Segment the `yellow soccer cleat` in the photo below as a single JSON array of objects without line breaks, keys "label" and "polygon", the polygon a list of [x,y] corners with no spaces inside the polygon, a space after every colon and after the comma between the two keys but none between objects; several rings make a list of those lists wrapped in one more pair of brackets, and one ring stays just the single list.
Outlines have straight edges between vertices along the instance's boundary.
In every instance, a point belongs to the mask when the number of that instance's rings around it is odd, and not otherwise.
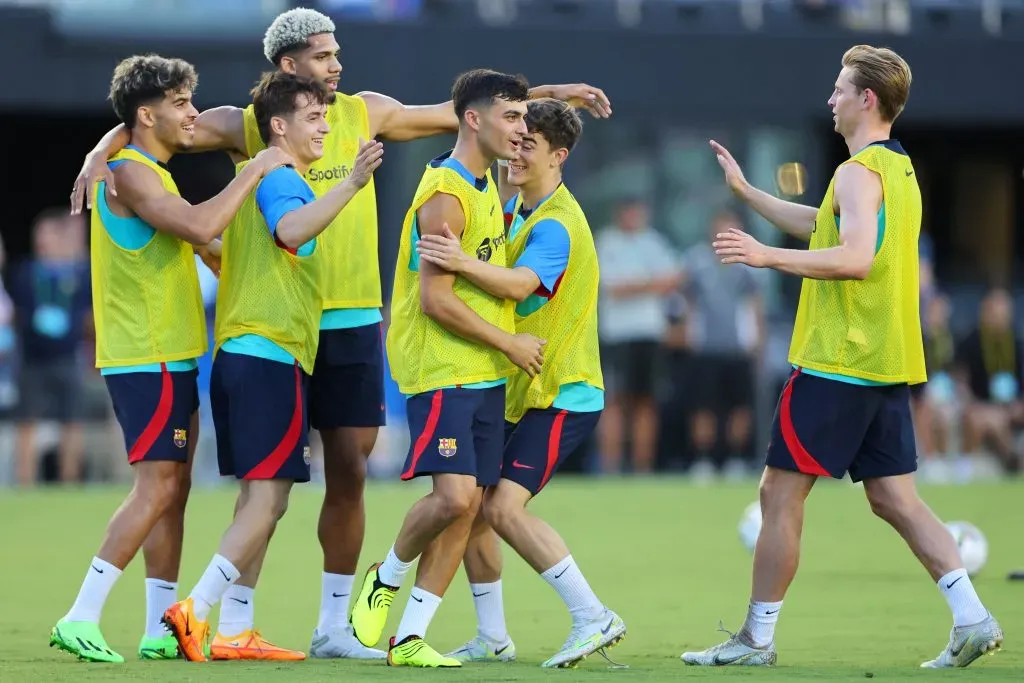
[{"label": "yellow soccer cleat", "polygon": [[397,587],[387,586],[380,581],[378,571],[381,563],[375,563],[368,569],[359,595],[354,604],[350,620],[357,638],[365,647],[372,647],[379,641],[386,623],[390,607],[398,591]]},{"label": "yellow soccer cleat", "polygon": [[453,668],[462,666],[461,662],[456,659],[442,655],[432,648],[420,636],[409,636],[400,643],[395,644],[395,638],[391,638],[389,650],[387,656],[387,665],[392,666],[403,666],[425,668]]}]

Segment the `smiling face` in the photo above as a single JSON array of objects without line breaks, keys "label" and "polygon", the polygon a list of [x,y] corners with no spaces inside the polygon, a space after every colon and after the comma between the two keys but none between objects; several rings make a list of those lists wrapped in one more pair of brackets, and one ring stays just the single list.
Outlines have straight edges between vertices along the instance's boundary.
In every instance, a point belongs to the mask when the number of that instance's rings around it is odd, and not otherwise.
[{"label": "smiling face", "polygon": [[508,162],[508,181],[512,186],[521,187],[534,184],[544,184],[553,177],[561,177],[561,167],[569,153],[565,147],[554,148],[544,135],[536,131],[528,131],[521,139],[518,156]]},{"label": "smiling face", "polygon": [[342,66],[339,60],[340,47],[332,33],[313,34],[308,38],[306,47],[282,57],[280,66],[283,71],[311,79],[323,84],[329,92],[329,101],[334,102],[342,70]]},{"label": "smiling face", "polygon": [[304,93],[295,94],[295,108],[292,112],[271,118],[271,127],[277,136],[285,141],[286,148],[296,157],[296,161],[304,165],[310,164],[322,157],[324,138],[330,130],[326,120],[327,105]]},{"label": "smiling face", "polygon": [[111,82],[110,97],[116,114],[133,133],[137,131],[145,136],[148,144],[160,146],[170,153],[186,150],[192,147],[194,142],[194,123],[199,113],[192,103],[192,95],[198,82],[194,67],[180,59],[169,59],[154,55],[137,55],[123,60],[116,68]]},{"label": "smiling face", "polygon": [[509,101],[502,98],[495,98],[491,104],[469,108],[466,115],[475,120],[478,141],[482,152],[487,158],[508,160],[513,159],[518,155],[523,137],[527,132],[525,121],[526,103]]},{"label": "smiling face", "polygon": [[138,116],[143,125],[151,126],[155,137],[169,149],[179,152],[191,149],[194,144],[194,124],[199,112],[192,103],[192,91],[185,89],[174,91],[168,91],[158,103],[140,107]]}]

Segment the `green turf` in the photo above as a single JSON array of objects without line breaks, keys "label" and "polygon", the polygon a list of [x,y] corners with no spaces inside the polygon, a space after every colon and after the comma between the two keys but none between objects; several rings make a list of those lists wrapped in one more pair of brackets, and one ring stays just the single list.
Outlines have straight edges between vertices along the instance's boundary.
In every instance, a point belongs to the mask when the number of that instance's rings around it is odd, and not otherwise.
[{"label": "green turf", "polygon": [[[968,519],[987,533],[991,549],[988,565],[974,583],[1009,637],[1003,651],[956,673],[919,670],[919,663],[936,655],[945,644],[951,617],[936,587],[889,528],[869,513],[861,489],[842,482],[822,482],[809,501],[802,566],[782,612],[777,638],[780,665],[774,670],[686,668],[678,659],[680,652],[718,643],[717,623],[738,628],[746,608],[751,558],[738,541],[736,526],[743,507],[757,496],[754,483],[700,487],[676,479],[555,481],[534,506],[560,529],[599,595],[627,621],[627,640],[612,652],[631,669],[610,671],[599,658],[585,662],[577,673],[540,670],[538,664],[561,645],[569,620],[557,595],[506,549],[505,593],[507,619],[521,659],[514,665],[480,665],[443,673],[390,669],[381,663],[310,661],[294,664],[139,662],[134,657],[144,620],[143,567],[139,556],[116,587],[103,615],[106,640],[130,661],[124,665],[84,664],[47,646],[49,629],[71,604],[109,518],[124,490],[48,491],[0,494],[0,539],[4,555],[0,597],[0,679],[6,681],[51,680],[181,680],[337,681],[339,677],[408,679],[423,675],[466,680],[531,680],[562,676],[635,681],[683,677],[861,680],[870,671],[876,680],[914,679],[1024,681],[1020,634],[1024,631],[1024,584],[1005,581],[1007,571],[1024,565],[1021,525],[1023,485],[1000,484],[924,489],[924,495],[942,519]],[[306,650],[318,614],[320,565],[316,523],[322,489],[299,486],[271,547],[256,599],[258,625],[267,637],[282,645]],[[196,491],[189,507],[180,593],[187,593],[212,554],[232,511],[232,490]],[[372,485],[368,495],[369,525],[362,566],[383,557],[409,504],[423,490],[419,485]],[[472,636],[475,626],[472,601],[461,573],[432,625],[429,641],[443,651]],[[405,594],[396,601],[389,632],[397,625]]]}]

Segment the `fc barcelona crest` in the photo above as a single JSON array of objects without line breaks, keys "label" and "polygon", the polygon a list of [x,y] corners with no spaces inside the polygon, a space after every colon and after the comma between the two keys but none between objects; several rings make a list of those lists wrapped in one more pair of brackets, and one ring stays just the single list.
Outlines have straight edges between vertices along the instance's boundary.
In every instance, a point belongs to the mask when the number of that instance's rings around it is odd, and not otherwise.
[{"label": "fc barcelona crest", "polygon": [[439,438],[438,450],[440,455],[447,458],[455,456],[457,451],[457,446],[456,439],[452,438]]},{"label": "fc barcelona crest", "polygon": [[179,448],[183,448],[187,442],[187,431],[184,429],[175,429],[173,433],[173,441],[175,446]]}]

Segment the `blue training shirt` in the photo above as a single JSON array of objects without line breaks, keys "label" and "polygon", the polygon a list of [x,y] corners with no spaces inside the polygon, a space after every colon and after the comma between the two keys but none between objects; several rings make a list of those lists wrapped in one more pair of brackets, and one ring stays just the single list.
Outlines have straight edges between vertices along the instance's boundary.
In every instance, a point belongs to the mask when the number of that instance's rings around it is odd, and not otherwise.
[{"label": "blue training shirt", "polygon": [[[256,203],[272,236],[281,248],[287,248],[277,239],[276,232],[279,222],[284,215],[316,200],[315,194],[306,182],[293,167],[280,167],[268,174],[261,182],[256,191]],[[270,340],[262,336],[254,334],[246,334],[227,340],[221,347],[223,351],[253,356],[293,365],[297,361],[292,355]],[[316,245],[315,237],[299,247],[295,252],[297,256],[304,257],[312,254]]]}]

